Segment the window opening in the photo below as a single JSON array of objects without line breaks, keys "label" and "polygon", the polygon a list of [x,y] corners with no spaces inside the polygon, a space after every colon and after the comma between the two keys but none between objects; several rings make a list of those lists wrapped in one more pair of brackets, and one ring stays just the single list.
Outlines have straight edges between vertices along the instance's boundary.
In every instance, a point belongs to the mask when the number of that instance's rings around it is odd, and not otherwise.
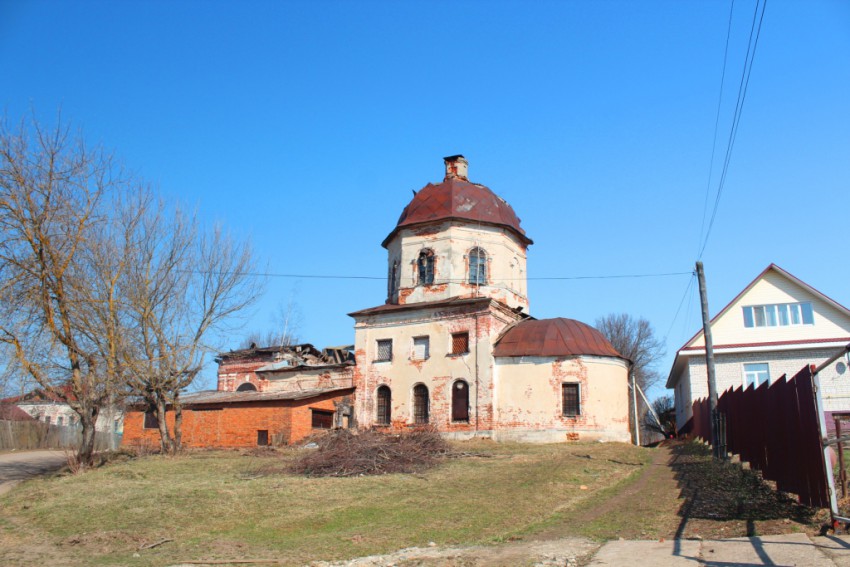
[{"label": "window opening", "polygon": [[453,384],[452,393],[452,421],[457,422],[469,422],[469,388],[467,382],[463,380],[458,380]]},{"label": "window opening", "polygon": [[376,356],[375,361],[379,362],[392,360],[392,339],[384,339],[376,341]]},{"label": "window opening", "polygon": [[269,446],[269,439],[268,430],[257,430],[257,446]]},{"label": "window opening", "polygon": [[377,389],[377,413],[376,420],[379,425],[390,425],[391,421],[391,401],[392,397],[390,387],[383,385]]},{"label": "window opening", "polygon": [[746,363],[744,366],[744,380],[745,388],[752,386],[756,388],[765,383],[769,383],[770,381],[769,367],[768,363]]},{"label": "window opening", "polygon": [[430,250],[422,250],[419,255],[417,260],[418,272],[418,281],[419,285],[430,285],[434,283],[434,253]]},{"label": "window opening", "polygon": [[424,384],[419,384],[414,387],[413,393],[414,395],[414,424],[427,424],[429,421],[429,394],[428,389]]},{"label": "window opening", "polygon": [[430,341],[428,336],[423,337],[415,337],[413,340],[413,360],[425,360],[429,358],[430,354]]},{"label": "window opening", "polygon": [[487,261],[487,254],[483,249],[476,247],[471,250],[469,254],[469,276],[468,280],[470,284],[481,285],[486,285],[487,281],[487,271],[486,267]]},{"label": "window opening", "polygon": [[469,332],[461,332],[459,333],[453,333],[452,337],[451,354],[465,354],[469,352]]},{"label": "window opening", "polygon": [[562,396],[563,414],[564,416],[573,417],[580,415],[580,385],[576,383],[564,383],[562,386]]},{"label": "window opening", "polygon": [[158,418],[154,410],[147,410],[144,415],[144,429],[158,429],[159,425]]},{"label": "window opening", "polygon": [[242,383],[237,389],[238,392],[254,391],[258,391],[255,385],[249,382]]},{"label": "window opening", "polygon": [[325,410],[311,409],[312,415],[311,424],[313,429],[331,429],[333,425],[334,412]]}]

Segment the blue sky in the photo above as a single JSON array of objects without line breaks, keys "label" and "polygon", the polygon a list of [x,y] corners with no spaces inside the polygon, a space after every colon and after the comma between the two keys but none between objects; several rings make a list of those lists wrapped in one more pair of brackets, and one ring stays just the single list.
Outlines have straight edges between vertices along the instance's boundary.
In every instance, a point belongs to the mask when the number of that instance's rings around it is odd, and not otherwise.
[{"label": "blue sky", "polygon": [[[470,179],[488,186],[514,206],[534,244],[528,253],[530,278],[691,272],[698,253],[707,190],[713,204],[747,48],[755,0],[735,1],[712,184],[708,180],[730,2],[49,2],[0,0],[0,104],[7,119],[17,120],[33,111],[40,121],[55,122],[58,111],[164,193],[196,209],[205,222],[221,222],[237,235],[251,238],[264,268],[280,274],[386,276],[386,254],[380,245],[416,189],[443,178],[442,156],[463,153],[470,162]],[[770,1],[767,6],[735,146],[713,229],[704,254],[712,315],[772,261],[844,304],[850,304],[850,267],[845,254],[850,217],[847,194],[850,171],[850,3]],[[700,325],[698,299],[688,274],[668,277],[530,281],[531,314],[540,317],[566,316],[591,323],[609,312],[626,312],[649,319],[669,349],[659,368],[666,374],[676,350]],[[276,306],[293,299],[301,311],[300,337],[319,346],[353,343],[351,311],[384,303],[385,281],[275,277],[243,331],[271,329]],[[238,332],[221,344],[236,347]]]}]

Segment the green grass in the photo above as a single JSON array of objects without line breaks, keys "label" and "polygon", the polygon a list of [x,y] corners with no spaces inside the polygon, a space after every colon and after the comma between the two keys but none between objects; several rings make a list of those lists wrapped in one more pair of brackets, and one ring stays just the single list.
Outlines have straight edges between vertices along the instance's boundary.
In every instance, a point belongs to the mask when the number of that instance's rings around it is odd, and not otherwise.
[{"label": "green grass", "polygon": [[[518,445],[477,442],[456,445],[460,451],[491,453],[492,457],[449,459],[425,474],[345,478],[305,478],[284,474],[256,477],[250,474],[274,464],[273,458],[242,455],[236,452],[206,452],[173,458],[149,457],[109,465],[87,474],[29,481],[0,500],[0,563],[9,564],[27,545],[47,555],[57,553],[69,563],[104,565],[164,565],[186,560],[244,557],[284,559],[297,566],[314,559],[338,559],[391,551],[409,546],[486,543],[528,534],[547,526],[596,493],[617,486],[640,468],[626,463],[647,463],[649,451],[620,444]],[[152,549],[138,551],[139,546],[166,538],[175,540]],[[288,450],[274,458],[287,460],[298,450]]]}]

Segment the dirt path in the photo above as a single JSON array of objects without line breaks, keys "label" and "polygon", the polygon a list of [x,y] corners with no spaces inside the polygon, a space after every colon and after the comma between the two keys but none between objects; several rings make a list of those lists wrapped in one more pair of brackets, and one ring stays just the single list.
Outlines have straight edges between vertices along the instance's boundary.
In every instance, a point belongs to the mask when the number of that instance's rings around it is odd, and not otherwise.
[{"label": "dirt path", "polygon": [[20,451],[0,454],[0,495],[9,491],[14,485],[23,480],[56,471],[68,462],[64,451]]}]

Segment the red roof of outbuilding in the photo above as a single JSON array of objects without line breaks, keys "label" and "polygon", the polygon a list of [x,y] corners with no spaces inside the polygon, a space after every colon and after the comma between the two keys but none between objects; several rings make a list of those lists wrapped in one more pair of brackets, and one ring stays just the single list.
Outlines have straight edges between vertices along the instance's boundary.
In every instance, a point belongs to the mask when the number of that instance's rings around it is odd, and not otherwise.
[{"label": "red roof of outbuilding", "polygon": [[493,355],[499,357],[526,356],[546,356],[550,357],[588,355],[615,357],[625,359],[598,330],[581,322],[565,318],[555,318],[538,320],[530,319],[521,321],[507,331],[497,343]]},{"label": "red roof of outbuilding", "polygon": [[521,228],[519,219],[510,205],[485,186],[477,184],[458,178],[449,178],[438,184],[429,184],[417,193],[403,211],[396,226],[382,244],[384,248],[400,228],[432,222],[453,219],[457,219],[504,227],[510,230],[526,245],[533,244],[532,240],[525,235],[525,231]]},{"label": "red roof of outbuilding", "polygon": [[13,421],[34,421],[35,419],[26,412],[15,405],[0,402],[0,420]]}]

